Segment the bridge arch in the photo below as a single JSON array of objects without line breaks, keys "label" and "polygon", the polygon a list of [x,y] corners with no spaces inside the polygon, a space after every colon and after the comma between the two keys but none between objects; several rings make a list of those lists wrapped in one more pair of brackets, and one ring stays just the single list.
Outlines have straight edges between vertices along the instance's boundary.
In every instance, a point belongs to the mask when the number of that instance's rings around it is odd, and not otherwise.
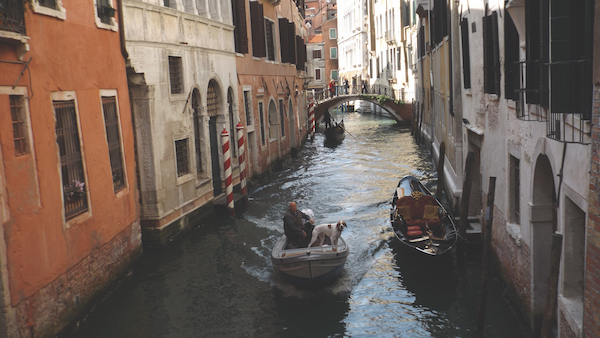
[{"label": "bridge arch", "polygon": [[348,95],[340,95],[324,100],[319,101],[315,107],[314,113],[316,122],[317,121],[321,120],[326,110],[330,109],[344,103],[351,101],[358,101],[358,100],[371,102],[383,108],[399,123],[406,124],[411,122],[412,118],[412,103],[408,103],[396,102],[393,98],[386,97],[382,100],[380,95],[368,94],[350,94]]}]

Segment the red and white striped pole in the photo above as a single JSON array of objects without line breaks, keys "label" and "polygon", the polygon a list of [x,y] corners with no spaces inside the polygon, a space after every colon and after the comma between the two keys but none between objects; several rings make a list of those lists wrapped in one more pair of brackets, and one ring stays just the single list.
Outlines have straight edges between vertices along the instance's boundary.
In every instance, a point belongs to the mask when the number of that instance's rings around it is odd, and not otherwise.
[{"label": "red and white striped pole", "polygon": [[226,185],[227,207],[234,216],[235,213],[233,196],[232,177],[230,150],[229,134],[224,124],[224,128],[221,134],[222,144],[223,157],[224,161],[224,168],[226,180]]},{"label": "red and white striped pole", "polygon": [[237,141],[239,152],[239,157],[240,179],[240,185],[242,194],[245,198],[247,194],[246,183],[245,157],[244,138],[244,127],[239,120],[236,127],[237,135]]},{"label": "red and white striped pole", "polygon": [[315,127],[314,107],[314,98],[309,104],[309,115],[310,129],[310,133],[311,139],[314,139]]}]

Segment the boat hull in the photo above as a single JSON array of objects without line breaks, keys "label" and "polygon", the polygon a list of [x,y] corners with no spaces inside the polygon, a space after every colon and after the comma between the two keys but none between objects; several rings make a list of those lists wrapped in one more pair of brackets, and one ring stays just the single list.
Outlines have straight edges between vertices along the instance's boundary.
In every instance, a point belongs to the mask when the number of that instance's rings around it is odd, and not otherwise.
[{"label": "boat hull", "polygon": [[409,237],[402,231],[399,223],[394,217],[396,201],[403,196],[410,196],[413,191],[419,191],[427,196],[432,194],[423,186],[417,178],[410,176],[406,176],[400,180],[393,195],[390,212],[390,219],[395,236],[399,243],[411,253],[415,253],[417,256],[430,258],[433,259],[448,255],[455,246],[458,238],[457,230],[452,217],[441,203],[436,199],[438,205],[446,216],[442,218],[441,222],[445,235],[443,238],[428,235],[424,234],[420,237],[414,238]]},{"label": "boat hull", "polygon": [[283,235],[272,250],[271,260],[274,268],[278,271],[282,279],[289,283],[303,285],[325,284],[334,281],[342,272],[349,253],[349,249],[347,244],[341,237],[338,241],[338,251],[333,251],[331,245],[324,245],[322,252],[320,246],[314,246],[310,248],[309,253],[307,253],[307,248],[284,249],[287,242],[287,237]]}]

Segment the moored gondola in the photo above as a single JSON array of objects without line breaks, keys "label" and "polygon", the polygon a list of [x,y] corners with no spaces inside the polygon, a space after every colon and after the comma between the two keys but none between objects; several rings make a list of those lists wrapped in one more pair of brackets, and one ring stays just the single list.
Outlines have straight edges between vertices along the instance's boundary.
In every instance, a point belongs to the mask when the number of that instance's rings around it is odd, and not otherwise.
[{"label": "moored gondola", "polygon": [[452,217],[445,208],[418,179],[412,176],[405,176],[399,182],[393,194],[390,213],[390,219],[395,236],[404,247],[425,257],[440,257],[448,254],[457,243],[458,233]]}]

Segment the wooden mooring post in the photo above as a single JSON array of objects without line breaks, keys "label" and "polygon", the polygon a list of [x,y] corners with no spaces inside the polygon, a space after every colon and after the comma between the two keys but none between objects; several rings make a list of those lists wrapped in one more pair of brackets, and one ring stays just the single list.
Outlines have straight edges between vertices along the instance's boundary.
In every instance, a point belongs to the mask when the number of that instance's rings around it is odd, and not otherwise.
[{"label": "wooden mooring post", "polygon": [[444,174],[445,152],[445,142],[441,142],[440,145],[439,150],[438,167],[437,165],[438,180],[436,194],[435,196],[439,201],[442,197],[444,184],[445,184],[444,178]]},{"label": "wooden mooring post", "polygon": [[557,297],[559,278],[563,236],[561,234],[555,233],[552,239],[550,262],[550,273],[549,273],[545,307],[543,316],[542,327],[540,337],[550,337],[556,313]]},{"label": "wooden mooring post", "polygon": [[487,295],[487,288],[489,269],[489,264],[491,252],[491,247],[492,231],[495,188],[496,177],[490,177],[488,196],[488,200],[485,217],[485,225],[483,231],[483,236],[484,240],[482,258],[482,265],[481,286],[479,298],[478,313],[477,322],[476,337],[483,337],[485,314]]}]

